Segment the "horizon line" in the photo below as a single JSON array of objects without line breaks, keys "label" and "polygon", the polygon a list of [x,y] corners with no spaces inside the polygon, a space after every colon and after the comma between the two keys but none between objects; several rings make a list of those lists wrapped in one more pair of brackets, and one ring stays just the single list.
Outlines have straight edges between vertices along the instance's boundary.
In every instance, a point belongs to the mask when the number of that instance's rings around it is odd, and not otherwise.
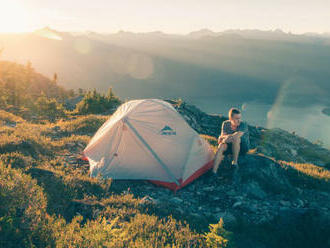
[{"label": "horizon line", "polygon": [[17,31],[9,32],[11,31],[1,32],[0,30],[0,34],[20,34],[33,33],[40,30],[47,29],[55,31],[62,33],[86,33],[91,32],[89,33],[108,34],[115,34],[123,32],[124,33],[142,34],[155,33],[160,33],[164,34],[171,35],[185,36],[195,32],[205,31],[209,31],[215,34],[218,34],[230,31],[252,31],[271,32],[275,33],[276,32],[285,34],[296,35],[305,35],[312,34],[316,35],[325,36],[330,35],[330,31],[328,32],[319,32],[309,31],[301,33],[297,33],[290,31],[283,31],[285,30],[279,28],[271,29],[246,28],[230,28],[217,31],[215,31],[209,28],[202,28],[185,33],[176,33],[166,32],[161,30],[145,31],[133,31],[129,30],[119,29],[116,31],[109,32],[105,31],[97,31],[85,29],[86,30],[62,30],[54,28],[51,28],[50,25],[47,25],[41,28],[36,28],[30,31]]}]

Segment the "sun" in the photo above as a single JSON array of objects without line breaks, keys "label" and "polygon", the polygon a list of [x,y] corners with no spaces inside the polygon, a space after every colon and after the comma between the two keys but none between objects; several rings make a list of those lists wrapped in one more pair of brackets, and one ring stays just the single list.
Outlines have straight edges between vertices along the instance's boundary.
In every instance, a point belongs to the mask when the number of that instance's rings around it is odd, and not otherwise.
[{"label": "sun", "polygon": [[0,3],[1,3],[0,10],[0,32],[23,32],[27,31],[27,26],[29,21],[28,18],[28,13],[25,9],[23,5],[16,0],[1,0]]}]

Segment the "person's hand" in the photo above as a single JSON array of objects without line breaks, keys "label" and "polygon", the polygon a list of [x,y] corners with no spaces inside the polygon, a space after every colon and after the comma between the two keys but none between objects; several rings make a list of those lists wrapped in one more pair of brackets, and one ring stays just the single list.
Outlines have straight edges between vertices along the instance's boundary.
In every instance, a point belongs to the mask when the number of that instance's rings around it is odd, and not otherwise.
[{"label": "person's hand", "polygon": [[222,143],[224,143],[224,141],[225,137],[221,136],[219,136],[217,141],[218,143],[218,145]]},{"label": "person's hand", "polygon": [[229,136],[219,136],[218,140],[218,144],[225,143],[225,142],[228,137]]},{"label": "person's hand", "polygon": [[242,132],[234,132],[236,133],[232,134],[233,139],[234,138],[238,137],[242,137]]},{"label": "person's hand", "polygon": [[233,136],[231,135],[229,135],[225,137],[224,138],[222,142],[224,143],[228,143],[232,142],[233,138]]}]

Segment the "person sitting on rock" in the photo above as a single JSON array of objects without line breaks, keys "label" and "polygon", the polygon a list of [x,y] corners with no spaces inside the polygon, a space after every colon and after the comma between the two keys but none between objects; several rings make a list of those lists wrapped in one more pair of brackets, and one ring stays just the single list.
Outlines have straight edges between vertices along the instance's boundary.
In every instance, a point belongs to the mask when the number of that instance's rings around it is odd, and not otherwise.
[{"label": "person sitting on rock", "polygon": [[244,155],[248,152],[249,148],[249,136],[248,127],[246,123],[241,120],[241,113],[239,109],[235,108],[231,108],[228,115],[230,120],[227,120],[222,123],[221,134],[218,139],[218,149],[215,156],[213,168],[213,172],[216,173],[219,166],[221,162],[226,154],[232,153],[233,155],[232,165],[236,168],[238,168],[238,158],[239,154]]}]

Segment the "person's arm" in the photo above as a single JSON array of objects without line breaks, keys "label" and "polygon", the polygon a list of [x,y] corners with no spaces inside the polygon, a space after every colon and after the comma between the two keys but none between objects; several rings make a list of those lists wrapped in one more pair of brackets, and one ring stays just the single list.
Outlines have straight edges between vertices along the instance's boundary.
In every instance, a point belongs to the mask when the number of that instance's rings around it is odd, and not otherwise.
[{"label": "person's arm", "polygon": [[242,137],[244,134],[248,132],[248,128],[246,124],[244,123],[242,123],[242,125],[240,127],[238,131],[237,131],[232,134],[226,134],[224,125],[222,129],[223,131],[221,135],[220,137],[219,135],[218,143],[229,141],[231,141],[229,140],[236,136]]},{"label": "person's arm", "polygon": [[244,134],[245,133],[241,131],[237,131],[231,135],[234,136],[232,137],[237,136],[242,137]]},{"label": "person's arm", "polygon": [[220,144],[220,143],[225,141],[228,137],[232,136],[232,134],[227,134],[226,129],[227,128],[225,124],[225,122],[223,122],[222,125],[221,129],[221,133],[219,137],[218,138],[218,144]]},{"label": "person's arm", "polygon": [[233,132],[233,136],[237,136],[236,135],[240,137],[241,137],[248,132],[248,127],[246,123],[242,122],[242,124],[240,126],[239,130],[234,133]]}]

